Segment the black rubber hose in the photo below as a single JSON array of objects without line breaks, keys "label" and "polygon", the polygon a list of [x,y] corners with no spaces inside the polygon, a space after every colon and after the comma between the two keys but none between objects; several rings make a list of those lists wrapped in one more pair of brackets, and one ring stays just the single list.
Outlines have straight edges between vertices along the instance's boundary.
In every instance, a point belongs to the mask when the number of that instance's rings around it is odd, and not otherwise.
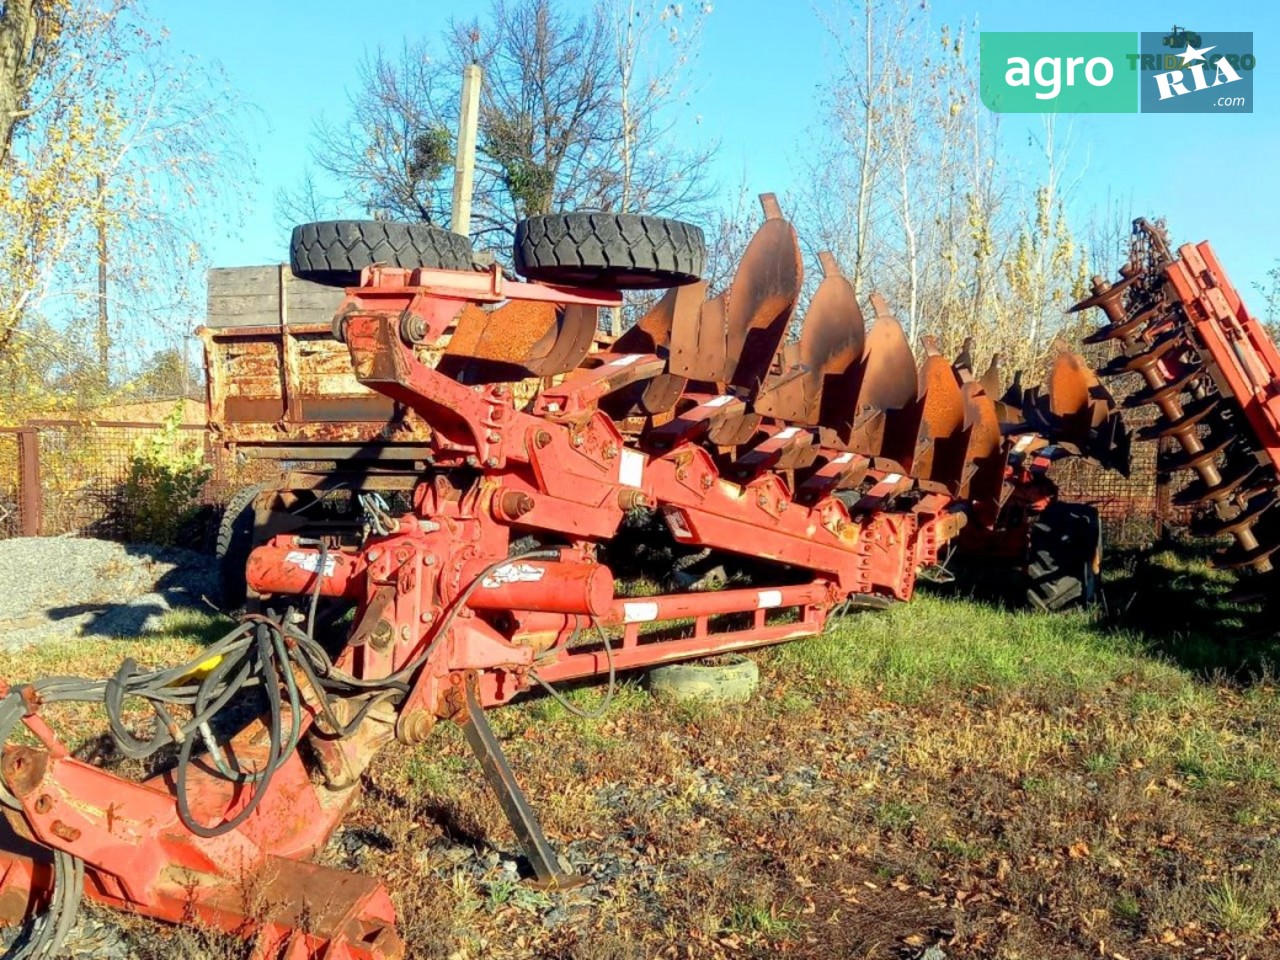
[{"label": "black rubber hose", "polygon": [[187,772],[191,762],[194,737],[188,737],[181,743],[175,780],[175,792],[179,816],[185,827],[197,836],[208,839],[223,835],[239,827],[254,813],[269,788],[270,782],[282,758],[281,734],[283,705],[279,685],[266,682],[265,671],[272,658],[272,644],[269,636],[270,628],[264,623],[259,623],[255,635],[259,663],[262,669],[269,709],[268,731],[269,737],[268,757],[259,782],[255,787],[247,803],[238,813],[216,825],[207,826],[196,821],[190,810],[187,792]]}]

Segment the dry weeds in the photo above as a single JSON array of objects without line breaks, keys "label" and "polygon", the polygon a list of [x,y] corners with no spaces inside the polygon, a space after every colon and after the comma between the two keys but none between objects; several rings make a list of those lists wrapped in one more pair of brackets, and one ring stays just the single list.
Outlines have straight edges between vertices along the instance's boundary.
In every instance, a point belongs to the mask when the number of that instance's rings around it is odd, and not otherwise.
[{"label": "dry weeds", "polygon": [[[592,881],[583,892],[552,895],[531,890],[513,873],[514,839],[456,729],[443,728],[418,750],[391,749],[374,763],[361,805],[324,855],[327,861],[382,877],[397,902],[411,958],[915,957],[937,944],[951,957],[1002,958],[1280,957],[1280,704],[1265,664],[1275,640],[1223,597],[1229,582],[1192,556],[1167,553],[1143,560],[1123,558],[1107,594],[1112,614],[1052,616],[1009,611],[987,600],[934,594],[884,613],[852,615],[820,639],[760,653],[763,687],[753,703],[711,711],[663,706],[628,681],[603,720],[584,722],[543,697],[494,713],[495,726],[552,839]],[[185,643],[170,639],[0,657],[2,675],[113,667],[125,652],[171,659]],[[199,937],[148,930],[145,937],[183,958],[226,955]],[[570,695],[584,704],[598,702],[598,689]],[[79,730],[88,718],[73,713],[61,719]]]}]

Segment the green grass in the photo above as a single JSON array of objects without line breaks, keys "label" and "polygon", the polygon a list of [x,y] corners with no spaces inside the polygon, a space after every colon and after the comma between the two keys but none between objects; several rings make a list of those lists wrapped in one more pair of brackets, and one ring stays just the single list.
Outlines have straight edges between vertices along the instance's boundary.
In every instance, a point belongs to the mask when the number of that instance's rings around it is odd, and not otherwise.
[{"label": "green grass", "polygon": [[788,918],[773,905],[767,903],[735,904],[725,924],[725,928],[728,932],[749,935],[758,934],[770,939],[777,939],[793,932],[797,925],[794,920]]},{"label": "green grass", "polygon": [[1207,896],[1213,917],[1222,930],[1234,936],[1249,939],[1261,933],[1268,924],[1271,911],[1275,906],[1273,898],[1260,897],[1250,886],[1228,877],[1217,884]]},{"label": "green grass", "polygon": [[1178,671],[1145,657],[1143,641],[1133,634],[1100,630],[1096,614],[1036,615],[995,606],[977,600],[920,594],[908,604],[900,604],[882,613],[854,614],[834,623],[822,637],[783,646],[771,655],[779,667],[809,679],[877,690],[898,701],[913,702],[934,696],[939,688],[973,690],[1045,689],[1094,689],[1127,672],[1136,671],[1146,678],[1178,688],[1187,681]]},{"label": "green grass", "polygon": [[[1227,600],[1232,581],[1192,550],[1117,556],[1102,610],[1051,615],[1010,608],[968,582],[924,588],[911,603],[836,619],[823,636],[757,652],[763,686],[751,703],[725,708],[657,703],[635,675],[624,675],[602,717],[586,720],[543,694],[491,713],[491,720],[553,843],[578,842],[629,867],[601,884],[606,896],[576,908],[573,923],[551,931],[541,920],[563,895],[536,892],[497,871],[478,878],[431,851],[440,837],[511,851],[515,842],[456,725],[442,722],[427,744],[388,748],[374,763],[352,823],[392,838],[391,850],[370,855],[362,869],[387,881],[414,957],[898,956],[906,937],[948,931],[948,955],[981,958],[1092,955],[1102,942],[1110,955],[1147,956],[1176,941],[1180,955],[1266,956],[1280,944],[1280,708],[1271,666],[1279,649],[1267,618]],[[227,629],[227,622],[201,613],[173,615],[155,636],[105,643],[71,641],[0,657],[0,672],[13,679],[68,671],[104,676],[130,655],[149,665],[184,660]],[[604,704],[604,686],[565,686],[568,703],[590,712]],[[59,720],[81,737],[100,730],[100,716],[63,711]]]}]

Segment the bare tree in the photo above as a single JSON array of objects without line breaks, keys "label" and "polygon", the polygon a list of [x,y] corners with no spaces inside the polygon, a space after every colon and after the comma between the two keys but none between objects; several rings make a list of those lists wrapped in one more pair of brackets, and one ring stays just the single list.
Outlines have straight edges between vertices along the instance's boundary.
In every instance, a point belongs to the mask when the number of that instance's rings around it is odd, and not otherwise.
[{"label": "bare tree", "polygon": [[675,209],[684,212],[699,208],[711,198],[712,186],[702,173],[718,146],[714,143],[686,145],[678,134],[682,106],[692,98],[690,68],[697,54],[701,33],[713,6],[705,1],[686,10],[683,4],[637,0],[601,0],[600,9],[612,28],[616,63],[616,95],[617,129],[613,160],[617,184],[608,184],[609,174],[600,176],[610,189],[609,209],[625,212],[665,213]]},{"label": "bare tree", "polygon": [[613,182],[608,158],[617,133],[614,97],[616,65],[613,60],[608,25],[599,10],[575,18],[556,8],[550,0],[494,0],[487,19],[452,24],[455,73],[467,62],[479,63],[485,74],[480,107],[476,202],[473,209],[478,234],[510,231],[518,218],[571,206],[609,208],[608,194]]},{"label": "bare tree", "polygon": [[0,417],[28,402],[41,403],[50,350],[64,352],[69,361],[80,355],[79,344],[98,345],[92,375],[79,378],[105,390],[110,384],[103,358],[124,375],[129,361],[188,335],[202,274],[204,244],[217,223],[233,222],[239,211],[225,205],[220,189],[252,176],[252,164],[231,126],[239,104],[218,73],[169,49],[164,32],[140,16],[128,0],[109,7],[87,4],[67,8],[59,46],[28,93],[36,108],[15,132],[0,183],[0,374],[4,375]]},{"label": "bare tree", "polygon": [[[343,206],[400,219],[446,223],[462,67],[474,62],[483,68],[472,234],[498,247],[521,217],[560,210],[642,211],[677,216],[698,213],[713,194],[706,161],[715,146],[683,147],[676,136],[677,109],[683,106],[687,72],[703,13],[690,14],[652,0],[604,0],[588,13],[570,14],[558,0],[494,0],[484,14],[466,22],[452,22],[440,40],[446,55],[437,60],[426,40],[407,44],[393,56],[379,51],[365,63],[344,120],[318,125],[312,150],[313,162],[339,186]],[[282,208],[299,209],[300,192],[282,196]]]},{"label": "bare tree", "polygon": [[[453,147],[451,130],[455,129],[457,89],[451,66],[433,58],[426,42],[406,42],[394,57],[380,49],[363,59],[358,70],[356,89],[349,96],[347,117],[340,121],[324,118],[315,126],[311,161],[342,188],[341,204],[362,208],[372,216],[447,224],[451,186],[445,174],[452,169]],[[281,209],[315,206],[319,198],[310,172],[300,191],[286,192],[280,199]]]},{"label": "bare tree", "polygon": [[335,218],[341,201],[325,193],[318,182],[313,168],[306,168],[303,173],[301,182],[294,188],[282,187],[277,189],[275,196],[275,217],[277,225],[283,233],[288,234],[299,224]]},{"label": "bare tree", "polygon": [[807,230],[840,260],[856,292],[865,295],[872,251],[872,240],[885,214],[877,198],[882,187],[882,173],[891,163],[891,151],[881,110],[888,89],[893,29],[885,25],[881,0],[869,0],[846,8],[842,5],[823,24],[832,34],[849,39],[841,45],[834,80],[824,99],[826,122],[812,141],[807,186],[802,195]]},{"label": "bare tree", "polygon": [[981,104],[976,58],[965,46],[966,30],[932,26],[927,5],[916,0],[859,0],[830,24],[842,42],[823,124],[817,132],[800,232],[838,255],[861,296],[879,289],[894,307],[914,345],[924,333],[936,336],[945,350],[954,353],[968,336],[976,337],[982,354],[999,351],[1014,368],[1042,361],[1084,270],[1082,252],[1068,221],[1066,206],[1079,166],[1051,124],[1037,140],[1031,172],[1017,169],[997,124]]}]

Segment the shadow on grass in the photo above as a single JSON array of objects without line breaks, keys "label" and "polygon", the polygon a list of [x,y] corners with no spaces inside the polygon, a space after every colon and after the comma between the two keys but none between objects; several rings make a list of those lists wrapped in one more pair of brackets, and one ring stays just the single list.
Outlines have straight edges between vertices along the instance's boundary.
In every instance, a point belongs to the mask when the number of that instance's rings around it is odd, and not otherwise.
[{"label": "shadow on grass", "polygon": [[1223,676],[1246,682],[1271,674],[1280,657],[1280,637],[1266,607],[1237,601],[1233,596],[1240,579],[1229,571],[1217,570],[1211,564],[1213,545],[1172,541],[1150,550],[1129,550],[1112,553],[1104,588],[1104,607],[1098,619],[1098,629],[1123,630],[1140,637],[1152,652],[1200,675]]},{"label": "shadow on grass", "polygon": [[[1203,677],[1226,677],[1245,684],[1273,674],[1280,661],[1280,635],[1266,606],[1238,601],[1233,596],[1241,579],[1231,572],[1213,568],[1211,561],[1215,545],[1174,539],[1148,546],[1115,548],[1108,553],[1104,569],[1102,597],[1090,629],[1103,634],[1124,634],[1138,639],[1151,654]],[[1015,610],[1025,606],[1024,582],[1016,568],[1011,565],[971,563],[957,565],[954,582],[936,587],[943,595],[969,598]]]}]

